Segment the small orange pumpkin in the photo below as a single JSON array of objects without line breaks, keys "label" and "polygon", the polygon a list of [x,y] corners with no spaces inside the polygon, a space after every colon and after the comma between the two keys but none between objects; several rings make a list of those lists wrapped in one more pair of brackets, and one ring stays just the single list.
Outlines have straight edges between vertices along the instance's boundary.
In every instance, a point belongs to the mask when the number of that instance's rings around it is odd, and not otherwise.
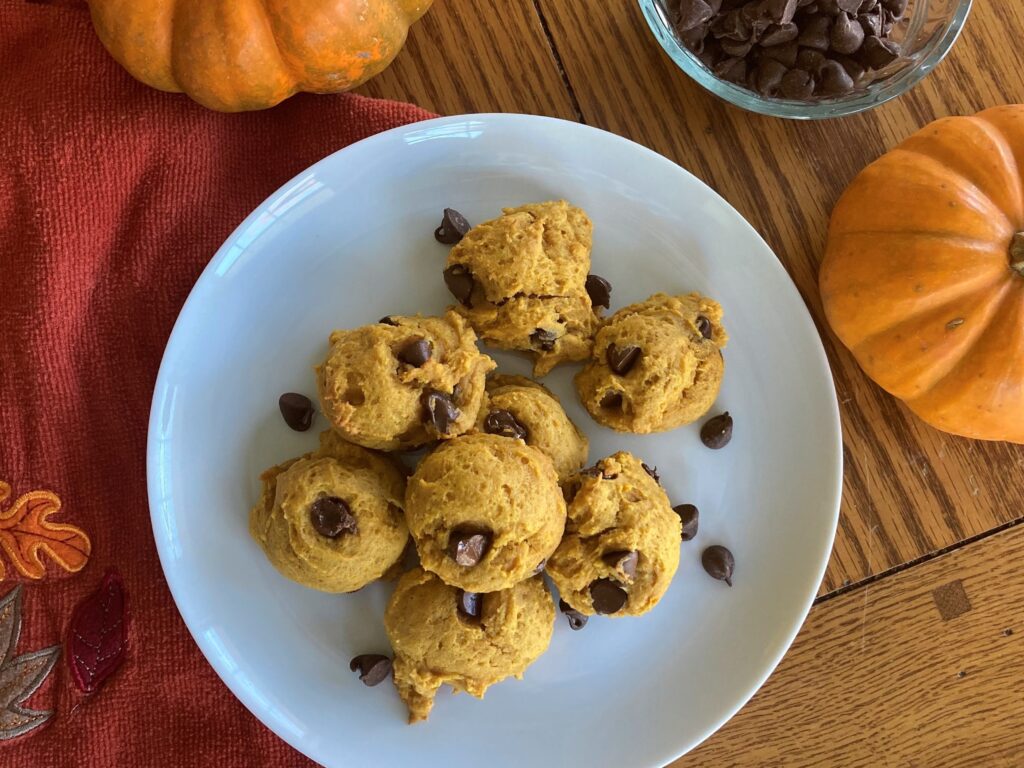
[{"label": "small orange pumpkin", "polygon": [[97,35],[113,57],[137,79],[161,91],[184,92],[204,106],[221,111],[241,111],[268,108],[299,91],[330,93],[352,89],[385,69],[401,49],[411,25],[427,11],[433,0],[88,0]]},{"label": "small orange pumpkin", "polygon": [[820,270],[820,290],[828,322],[868,375],[928,423],[944,431],[973,438],[1024,443],[1024,104],[989,109],[973,117],[944,118],[929,125],[869,166],[852,182],[833,211],[826,254]]}]

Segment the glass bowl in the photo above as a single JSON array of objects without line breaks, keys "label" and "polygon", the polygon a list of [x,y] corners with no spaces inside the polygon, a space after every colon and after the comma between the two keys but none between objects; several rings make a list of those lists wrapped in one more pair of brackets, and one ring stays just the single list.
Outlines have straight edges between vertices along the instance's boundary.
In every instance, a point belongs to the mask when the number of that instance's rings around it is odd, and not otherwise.
[{"label": "glass bowl", "polygon": [[900,43],[903,49],[902,58],[878,72],[878,79],[846,95],[811,102],[766,97],[720,78],[705,66],[681,41],[671,22],[666,0],[639,0],[640,7],[657,40],[679,68],[705,88],[721,98],[746,110],[767,115],[795,119],[822,119],[846,116],[870,109],[901,95],[913,87],[941,62],[958,38],[972,6],[972,0],[910,0],[905,16],[893,29],[890,39]]}]

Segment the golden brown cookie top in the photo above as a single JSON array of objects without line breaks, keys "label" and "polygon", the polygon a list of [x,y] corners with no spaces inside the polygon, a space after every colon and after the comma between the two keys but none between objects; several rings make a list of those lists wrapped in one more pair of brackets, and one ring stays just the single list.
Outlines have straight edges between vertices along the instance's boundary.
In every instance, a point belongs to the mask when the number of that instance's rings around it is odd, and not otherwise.
[{"label": "golden brown cookie top", "polygon": [[665,431],[696,420],[708,410],[716,397],[725,370],[721,350],[729,339],[722,323],[722,308],[716,301],[696,293],[674,296],[659,293],[642,302],[624,307],[616,312],[597,333],[590,363],[576,376],[576,387],[584,406],[598,422],[620,431],[639,433]]},{"label": "golden brown cookie top", "polygon": [[488,377],[486,388],[487,396],[478,418],[477,431],[522,439],[527,444],[543,452],[552,460],[560,482],[564,482],[586,463],[589,447],[589,440],[567,416],[558,397],[541,384],[526,377],[499,374]]},{"label": "golden brown cookie top", "polygon": [[592,224],[584,212],[562,200],[504,209],[504,215],[476,226],[449,252],[444,281],[458,301],[457,310],[467,317],[485,343],[499,348],[529,352],[535,357],[535,373],[542,376],[561,360],[580,360],[588,356],[592,336],[601,321],[586,290],[592,240]]},{"label": "golden brown cookie top", "polygon": [[486,592],[503,589],[533,574],[541,563],[556,549],[565,525],[565,502],[550,458],[520,441],[478,432],[443,443],[423,459],[408,483],[405,511],[423,566],[450,584],[473,591]]},{"label": "golden brown cookie top", "polygon": [[598,462],[594,467],[579,474],[566,486],[570,498],[565,536],[547,565],[547,571],[558,588],[562,598],[574,609],[585,615],[599,613],[618,616],[643,614],[655,606],[667,589],[678,567],[682,524],[660,484],[640,460],[626,452],[619,452]]},{"label": "golden brown cookie top", "polygon": [[381,322],[351,330],[333,331],[326,360],[316,369],[319,396],[325,417],[346,439],[366,447],[387,450],[414,448],[464,433],[474,425],[483,396],[485,376],[496,364],[476,348],[476,335],[463,318],[450,310],[442,317],[387,317]]},{"label": "golden brown cookie top", "polygon": [[267,470],[261,477],[263,486],[261,497],[250,513],[250,531],[271,562],[283,575],[306,586],[326,592],[349,592],[381,577],[401,556],[409,536],[403,514],[405,475],[390,458],[346,442],[330,431],[322,433],[320,449]]},{"label": "golden brown cookie top", "polygon": [[401,696],[408,706],[410,723],[427,719],[437,687],[447,682],[454,688],[481,698],[489,686],[510,676],[520,677],[526,668],[547,649],[552,634],[555,613],[552,598],[541,577],[528,578],[505,590],[467,597],[460,589],[447,585],[434,575],[418,567],[402,575],[385,611],[385,627],[394,651],[394,680]]}]

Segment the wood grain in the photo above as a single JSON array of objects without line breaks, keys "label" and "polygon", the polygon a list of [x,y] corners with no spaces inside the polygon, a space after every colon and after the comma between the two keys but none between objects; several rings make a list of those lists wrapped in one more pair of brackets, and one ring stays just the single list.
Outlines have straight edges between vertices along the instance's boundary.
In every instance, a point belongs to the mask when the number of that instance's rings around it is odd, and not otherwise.
[{"label": "wood grain", "polygon": [[1024,507],[1024,486],[1015,480],[1024,464],[1024,446],[975,442],[938,433],[912,416],[908,410],[869,381],[825,327],[816,284],[829,213],[845,185],[869,162],[933,118],[1009,102],[1024,102],[1024,49],[1019,42],[1024,23],[1024,3],[977,2],[964,34],[948,59],[913,92],[872,112],[839,120],[805,123],[751,115],[717,100],[679,70],[651,36],[636,2],[594,4],[588,0],[538,0],[584,121],[634,139],[677,161],[719,191],[761,232],[786,266],[818,323],[832,364],[842,412],[846,464],[842,519],[822,593],[911,561],[1020,516]]},{"label": "wood grain", "polygon": [[928,768],[1011,768],[1024,762],[1024,675],[1024,569],[1024,526],[1018,526],[816,606],[782,664],[754,699],[729,723],[701,747],[673,764],[681,768],[839,766],[843,768],[882,768],[889,766]]},{"label": "wood grain", "polygon": [[367,95],[415,103],[424,108],[442,114],[455,114],[479,112],[521,112],[576,119],[576,114],[532,0],[505,0],[497,13],[494,3],[487,0],[439,0],[427,15],[412,27],[406,46],[389,69],[358,90]]}]

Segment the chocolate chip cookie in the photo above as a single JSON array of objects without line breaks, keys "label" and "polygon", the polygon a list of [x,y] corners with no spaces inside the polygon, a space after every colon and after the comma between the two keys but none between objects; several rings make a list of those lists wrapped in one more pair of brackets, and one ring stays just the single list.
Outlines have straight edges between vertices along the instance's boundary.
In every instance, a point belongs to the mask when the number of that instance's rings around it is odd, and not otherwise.
[{"label": "chocolate chip cookie", "polygon": [[617,431],[637,433],[661,432],[695,421],[710,408],[718,394],[725,367],[721,351],[729,338],[722,324],[722,308],[718,303],[697,293],[674,296],[659,293],[642,302],[625,307],[616,312],[596,334],[591,362],[575,377],[576,388],[583,404],[596,421]]},{"label": "chocolate chip cookie", "polygon": [[526,668],[547,649],[552,635],[555,615],[553,600],[541,577],[528,578],[507,589],[486,594],[468,593],[446,584],[434,575],[417,567],[401,577],[386,609],[385,627],[394,651],[394,681],[400,695],[408,707],[410,724],[426,719],[430,713],[438,687],[447,682],[456,691],[482,698],[488,687],[510,676],[521,678]]},{"label": "chocolate chip cookie", "polygon": [[478,418],[477,429],[483,432],[519,439],[544,453],[552,460],[560,482],[565,481],[586,463],[589,447],[588,439],[567,416],[558,398],[543,385],[525,377],[508,375],[491,375],[487,380],[485,401]]},{"label": "chocolate chip cookie", "polygon": [[583,211],[561,200],[504,209],[504,215],[473,227],[450,252],[444,272],[445,282],[459,303],[455,308],[468,319],[485,344],[503,349],[527,352],[535,358],[534,375],[543,376],[561,361],[585,359],[589,355],[593,334],[601,322],[587,289],[593,226]]},{"label": "chocolate chip cookie", "polygon": [[351,330],[337,330],[330,335],[330,350],[324,362],[316,368],[319,395],[324,415],[345,438],[364,447],[386,450],[411,449],[465,433],[474,425],[483,399],[486,374],[496,366],[492,359],[478,351],[474,332],[460,315],[449,311],[442,317],[385,317],[378,323]]},{"label": "chocolate chip cookie", "polygon": [[550,458],[520,441],[481,432],[447,441],[427,455],[410,478],[406,495],[406,517],[424,568],[438,575],[445,583],[474,592],[489,592],[507,588],[537,572],[559,543],[565,524],[565,502]]},{"label": "chocolate chip cookie", "polygon": [[321,434],[318,450],[266,470],[261,477],[263,487],[259,502],[251,509],[249,525],[251,535],[260,544],[271,563],[285,576],[312,589],[334,593],[354,591],[379,578],[400,560],[408,540],[408,530],[400,507],[404,503],[405,475],[388,457],[345,442],[336,432],[328,431]]},{"label": "chocolate chip cookie", "polygon": [[655,606],[668,588],[677,570],[680,556],[681,522],[657,480],[641,461],[628,453],[620,452],[598,462],[596,466],[577,475],[566,488],[570,498],[565,536],[545,568],[570,608],[584,615],[603,614],[615,616],[636,616],[647,612]]}]

